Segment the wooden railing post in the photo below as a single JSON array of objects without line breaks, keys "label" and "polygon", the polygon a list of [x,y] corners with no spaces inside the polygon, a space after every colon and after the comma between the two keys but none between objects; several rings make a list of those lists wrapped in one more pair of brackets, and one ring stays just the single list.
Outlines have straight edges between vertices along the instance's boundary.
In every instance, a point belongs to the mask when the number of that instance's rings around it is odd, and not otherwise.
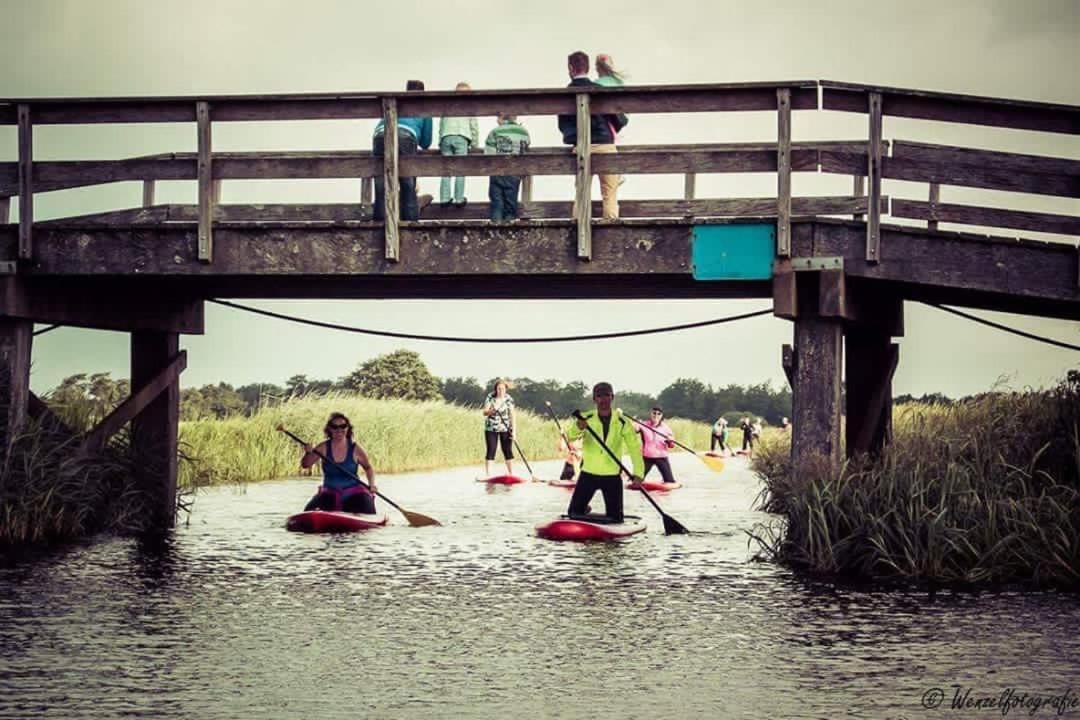
[{"label": "wooden railing post", "polygon": [[155,195],[155,180],[144,180],[142,187],[142,207],[147,208],[154,205]]},{"label": "wooden railing post", "polygon": [[[932,218],[936,218],[937,214],[938,205],[940,201],[940,183],[930,183],[929,188],[929,211]],[[927,220],[927,226],[929,230],[938,230],[938,221],[934,219]]]},{"label": "wooden railing post", "polygon": [[398,137],[398,118],[396,100],[392,98],[383,98],[384,134],[384,149],[383,168],[384,186],[385,258],[396,263],[400,258],[400,237],[399,233],[400,217],[399,197],[400,191],[400,183],[398,169],[399,152]]},{"label": "wooden railing post", "polygon": [[777,206],[777,257],[790,257],[791,253],[791,92],[789,88],[777,89],[778,127],[777,170],[778,181]]},{"label": "wooden railing post", "polygon": [[198,139],[198,153],[197,170],[199,213],[198,230],[198,260],[208,263],[212,261],[213,251],[213,239],[212,235],[214,199],[212,165],[211,121],[208,101],[198,101],[196,105],[196,112]]},{"label": "wooden railing post", "polygon": [[368,207],[373,206],[374,177],[363,177],[361,181],[361,203],[362,207]]},{"label": "wooden railing post", "polygon": [[[688,202],[688,203],[694,200],[696,196],[696,173],[689,172],[684,175],[684,200]],[[693,217],[693,212],[687,212],[686,215],[687,218]]]},{"label": "wooden railing post", "polygon": [[870,92],[868,96],[869,122],[868,167],[868,213],[866,245],[866,261],[876,263],[880,258],[880,212],[882,165],[882,96],[880,92]]},{"label": "wooden railing post", "polygon": [[19,214],[18,259],[30,259],[32,255],[33,211],[32,133],[32,122],[29,104],[19,104],[17,108],[18,138]]},{"label": "wooden railing post", "polygon": [[10,197],[6,196],[0,196],[0,224],[8,224],[10,221]]},{"label": "wooden railing post", "polygon": [[575,150],[577,165],[575,193],[575,217],[577,228],[577,252],[579,259],[590,260],[592,248],[591,235],[591,216],[592,212],[591,191],[592,178],[591,167],[591,128],[590,99],[588,93],[578,93],[576,107],[577,144]]}]

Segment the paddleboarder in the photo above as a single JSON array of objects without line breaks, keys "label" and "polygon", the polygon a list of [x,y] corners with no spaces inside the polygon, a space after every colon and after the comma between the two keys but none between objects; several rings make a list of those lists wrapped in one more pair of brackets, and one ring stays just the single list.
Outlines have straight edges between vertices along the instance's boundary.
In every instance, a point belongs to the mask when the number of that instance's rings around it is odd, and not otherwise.
[{"label": "paddleboarder", "polygon": [[663,410],[659,407],[653,407],[650,412],[650,418],[642,422],[639,431],[641,435],[644,470],[642,477],[646,477],[654,465],[658,468],[664,483],[675,484],[676,480],[673,475],[668,457],[669,451],[675,447],[674,438],[674,432],[664,421]]},{"label": "paddleboarder", "polygon": [[513,476],[513,452],[512,443],[514,435],[515,419],[514,400],[509,394],[510,381],[500,378],[495,381],[493,389],[486,397],[481,411],[485,418],[484,427],[486,453],[485,458],[485,477],[491,477],[491,462],[495,460],[496,446],[500,446],[505,462],[507,476]]},{"label": "paddleboarder", "polygon": [[585,414],[569,426],[567,434],[570,441],[582,440],[582,463],[576,487],[571,498],[567,514],[573,517],[587,514],[590,501],[598,489],[603,495],[606,515],[612,522],[623,523],[623,486],[618,464],[586,429],[590,428],[603,441],[616,457],[630,455],[633,475],[630,479],[634,489],[640,488],[644,466],[640,438],[631,421],[612,409],[614,394],[612,384],[601,381],[593,387],[593,400],[596,407],[595,412]]},{"label": "paddleboarder", "polygon": [[[301,468],[309,468],[320,459],[319,454],[325,455],[333,463],[323,463],[323,483],[318,492],[307,504],[305,511],[317,510],[338,511],[366,514],[375,513],[375,500],[373,492],[377,492],[374,471],[364,449],[354,440],[351,422],[342,412],[332,412],[324,428],[327,440],[314,447],[305,443],[305,452],[301,459]],[[348,474],[356,475],[358,468],[363,468],[368,486],[364,486]]]}]

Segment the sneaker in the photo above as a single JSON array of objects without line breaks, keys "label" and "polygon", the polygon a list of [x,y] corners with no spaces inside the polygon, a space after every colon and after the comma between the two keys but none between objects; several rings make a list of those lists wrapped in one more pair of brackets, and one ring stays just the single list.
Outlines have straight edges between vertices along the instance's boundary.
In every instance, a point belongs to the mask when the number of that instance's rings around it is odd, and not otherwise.
[{"label": "sneaker", "polygon": [[463,198],[462,200],[454,202],[454,206],[458,208],[462,208],[466,207],[467,203],[467,199]]}]

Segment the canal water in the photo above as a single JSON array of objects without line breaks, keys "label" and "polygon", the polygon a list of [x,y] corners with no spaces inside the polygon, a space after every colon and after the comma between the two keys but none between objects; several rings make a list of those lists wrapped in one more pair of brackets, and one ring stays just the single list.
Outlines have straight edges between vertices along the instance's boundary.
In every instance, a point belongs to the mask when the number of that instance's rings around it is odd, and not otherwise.
[{"label": "canal water", "polygon": [[[188,522],[160,542],[104,538],[5,559],[0,564],[0,718],[174,717],[179,718],[925,718],[1003,717],[1000,709],[952,709],[957,699],[999,698],[1004,691],[1049,696],[1080,693],[1080,602],[1076,596],[1047,593],[938,593],[852,589],[808,581],[770,564],[753,561],[746,531],[770,517],[751,508],[760,486],[739,458],[719,475],[683,453],[672,464],[686,486],[657,501],[694,534],[664,537],[658,514],[635,493],[627,493],[627,511],[648,519],[648,532],[615,544],[556,543],[534,537],[534,524],[564,511],[569,491],[541,484],[491,488],[474,481],[475,467],[380,478],[380,489],[404,507],[439,518],[444,527],[410,529],[398,513],[386,528],[352,535],[304,536],[284,531],[285,516],[301,507],[318,482],[307,477],[198,494]],[[1055,709],[1014,708],[1007,716],[1056,717]],[[538,476],[553,477],[560,463],[533,463]],[[1063,717],[1080,717],[1076,704]]]}]

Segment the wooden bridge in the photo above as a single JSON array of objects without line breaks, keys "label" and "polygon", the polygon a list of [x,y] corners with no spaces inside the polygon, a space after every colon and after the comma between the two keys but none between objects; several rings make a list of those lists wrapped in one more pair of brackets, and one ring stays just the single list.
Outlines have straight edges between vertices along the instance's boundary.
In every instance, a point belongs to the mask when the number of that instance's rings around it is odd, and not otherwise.
[{"label": "wooden bridge", "polygon": [[[875,452],[890,436],[891,386],[906,299],[1080,320],[1080,260],[1074,240],[1017,240],[1015,230],[1080,237],[1080,216],[939,202],[942,185],[1080,198],[1080,160],[914,142],[884,135],[884,118],[908,118],[1074,136],[1080,134],[1080,107],[821,81],[742,84],[371,94],[85,99],[0,100],[0,123],[18,127],[18,161],[0,164],[0,387],[6,387],[3,448],[28,415],[49,415],[48,407],[28,390],[33,322],[130,331],[132,396],[85,438],[87,447],[98,446],[130,420],[137,454],[158,470],[145,480],[158,492],[162,524],[172,524],[175,504],[179,377],[186,364],[178,334],[203,332],[203,301],[210,297],[427,298],[771,298],[776,316],[793,320],[794,340],[781,354],[794,394],[794,462],[839,462],[841,447],[841,376],[846,377],[846,451]],[[490,116],[501,111],[523,116],[576,114],[580,143],[576,148],[532,148],[523,156],[398,155],[395,130],[399,116]],[[774,114],[776,142],[620,146],[616,155],[589,153],[589,114],[616,111],[629,114],[769,111]],[[212,127],[223,122],[384,118],[388,129],[385,158],[362,149],[346,152],[213,152]],[[32,149],[36,126],[100,124],[192,123],[198,152],[88,161],[34,161]],[[490,223],[483,203],[462,209],[431,207],[414,223],[399,220],[398,177],[454,175],[523,175],[522,221]],[[348,178],[357,180],[356,203],[245,205],[219,203],[221,184],[226,180]],[[127,181],[142,182],[142,205],[90,215],[34,222],[34,194]],[[592,173],[685,175],[683,198],[622,201],[619,221],[599,221],[589,195]],[[773,173],[777,180],[775,197],[701,198],[695,191],[699,173]],[[865,114],[867,133],[847,141],[792,142],[793,121],[809,113]],[[792,195],[793,173],[831,173],[852,177],[851,194],[808,198]],[[532,178],[545,175],[574,175],[576,204],[533,200]],[[156,181],[196,181],[197,205],[155,204]],[[882,194],[882,179],[925,183],[926,201],[892,200]],[[372,222],[372,180],[381,174],[386,184],[385,222]],[[985,235],[943,231],[939,222],[986,227]]]}]

